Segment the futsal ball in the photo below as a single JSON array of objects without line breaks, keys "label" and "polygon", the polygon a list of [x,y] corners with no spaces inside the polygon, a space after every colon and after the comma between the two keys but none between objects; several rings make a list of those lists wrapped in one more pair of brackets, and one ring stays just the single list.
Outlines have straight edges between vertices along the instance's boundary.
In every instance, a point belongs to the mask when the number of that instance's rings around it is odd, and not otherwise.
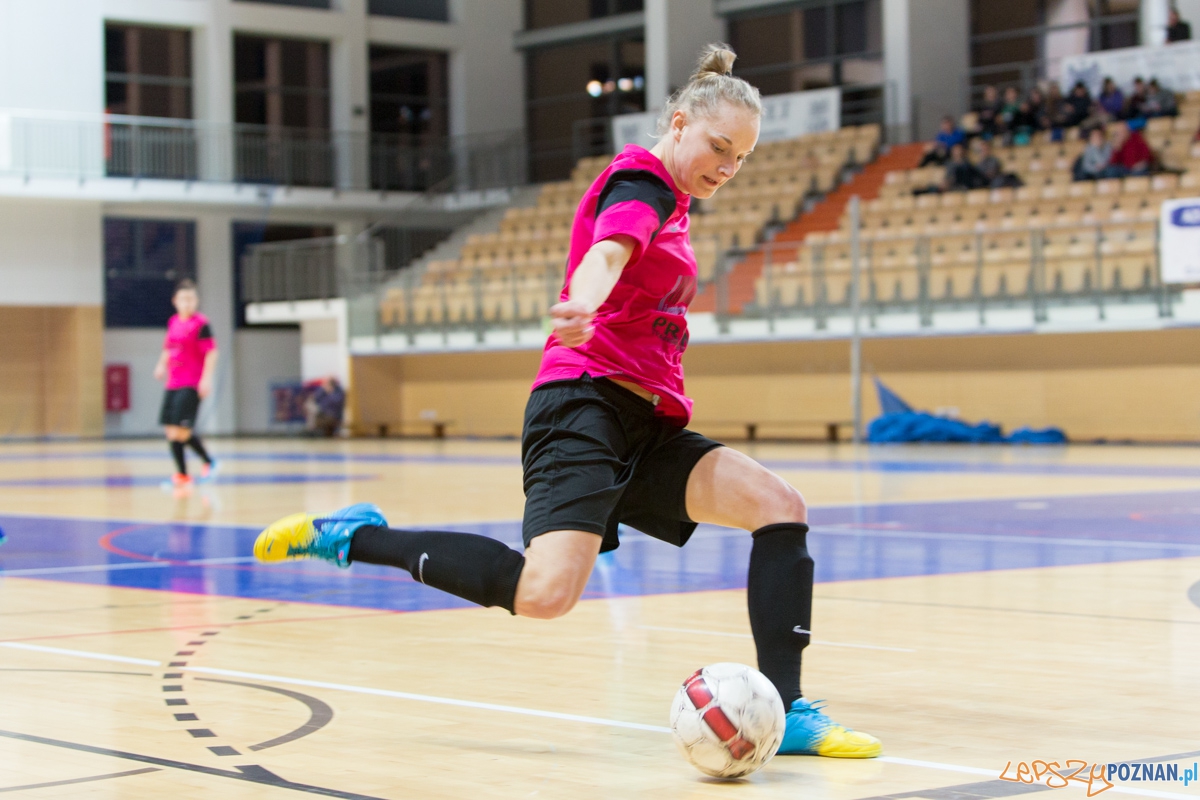
[{"label": "futsal ball", "polygon": [[699,670],[687,679],[676,694],[671,711],[671,727],[675,742],[685,759],[703,773],[719,778],[739,778],[755,772],[774,756],[781,744],[785,728],[785,711],[779,694],[771,682],[759,671],[738,663],[716,663]]}]

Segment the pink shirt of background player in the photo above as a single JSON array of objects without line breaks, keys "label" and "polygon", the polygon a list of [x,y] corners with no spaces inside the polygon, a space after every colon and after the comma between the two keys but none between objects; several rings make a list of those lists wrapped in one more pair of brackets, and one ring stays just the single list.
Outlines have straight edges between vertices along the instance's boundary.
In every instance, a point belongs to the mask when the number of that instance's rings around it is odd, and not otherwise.
[{"label": "pink shirt of background player", "polygon": [[629,144],[591,185],[580,202],[573,223],[562,301],[569,299],[568,289],[573,274],[592,244],[618,234],[634,239],[635,248],[617,283],[594,317],[594,336],[580,347],[566,348],[553,333],[548,339],[534,388],[552,381],[576,379],[587,373],[594,377],[614,377],[634,383],[661,397],[655,412],[682,426],[691,418],[692,400],[685,395],[681,359],[689,341],[685,313],[696,292],[697,267],[688,232],[690,197],[679,190],[661,161],[643,147]]},{"label": "pink shirt of background player", "polygon": [[197,387],[201,379],[206,355],[215,348],[208,321],[204,315],[198,313],[184,319],[177,314],[170,318],[163,346],[168,355],[166,389],[193,388]]}]

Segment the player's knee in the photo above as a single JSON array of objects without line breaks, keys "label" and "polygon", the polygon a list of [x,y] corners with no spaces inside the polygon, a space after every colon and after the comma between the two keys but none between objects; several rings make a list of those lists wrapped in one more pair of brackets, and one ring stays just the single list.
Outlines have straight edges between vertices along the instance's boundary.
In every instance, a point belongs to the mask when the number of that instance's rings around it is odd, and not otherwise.
[{"label": "player's knee", "polygon": [[539,619],[554,619],[564,616],[574,607],[578,600],[578,596],[570,587],[560,586],[544,586],[526,590],[518,589],[516,608],[518,615]]},{"label": "player's knee", "polygon": [[786,482],[780,480],[763,496],[760,508],[760,526],[792,522],[807,522],[807,509],[805,501],[801,493]]}]

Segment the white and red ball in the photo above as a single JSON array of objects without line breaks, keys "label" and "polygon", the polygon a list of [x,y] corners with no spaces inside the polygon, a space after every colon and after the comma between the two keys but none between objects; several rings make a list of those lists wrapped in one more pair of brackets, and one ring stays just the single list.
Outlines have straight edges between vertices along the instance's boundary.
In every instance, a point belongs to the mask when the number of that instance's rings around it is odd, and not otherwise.
[{"label": "white and red ball", "polygon": [[785,726],[785,711],[778,691],[763,674],[752,668],[738,663],[716,663],[700,669],[685,681],[675,696],[671,711],[671,727],[677,747],[686,759],[701,772],[715,777],[738,778],[755,772],[774,756],[782,742]]}]

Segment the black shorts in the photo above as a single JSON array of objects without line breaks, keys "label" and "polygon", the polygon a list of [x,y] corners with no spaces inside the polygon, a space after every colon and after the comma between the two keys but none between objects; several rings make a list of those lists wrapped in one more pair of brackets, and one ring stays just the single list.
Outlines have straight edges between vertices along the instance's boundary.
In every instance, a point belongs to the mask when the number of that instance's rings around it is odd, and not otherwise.
[{"label": "black shorts", "polygon": [[200,400],[197,390],[191,387],[186,387],[175,389],[170,389],[165,392],[159,418],[159,425],[193,428],[195,423]]},{"label": "black shorts", "polygon": [[525,496],[523,536],[526,547],[537,535],[556,530],[582,530],[602,536],[601,553],[618,548],[617,525],[624,524],[679,547],[685,544],[697,526],[686,513],[686,488],[689,475],[700,458],[721,444],[697,433],[677,426],[654,414],[654,404],[605,379],[593,379],[585,374],[581,379],[548,383],[532,391],[526,408],[522,444]]}]

